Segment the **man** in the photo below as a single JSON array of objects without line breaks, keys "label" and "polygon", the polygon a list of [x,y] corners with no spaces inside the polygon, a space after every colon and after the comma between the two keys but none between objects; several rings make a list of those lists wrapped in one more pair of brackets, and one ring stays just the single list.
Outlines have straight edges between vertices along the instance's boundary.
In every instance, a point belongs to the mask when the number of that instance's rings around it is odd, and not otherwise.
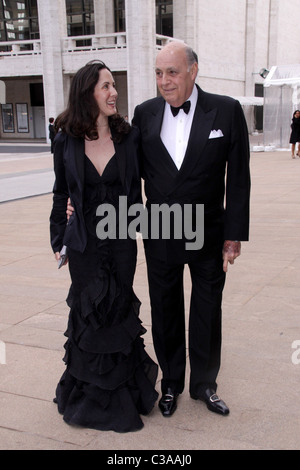
[{"label": "man", "polygon": [[[141,131],[142,171],[150,223],[154,224],[151,210],[156,205],[167,204],[170,208],[175,204],[179,204],[184,212],[185,206],[192,204],[195,211],[197,204],[204,204],[204,247],[196,250],[187,249],[185,238],[178,239],[174,236],[169,239],[163,237],[144,240],[151,305],[153,342],[159,364],[162,371],[162,396],[159,402],[159,407],[164,417],[172,416],[177,407],[177,398],[184,388],[185,380],[186,356],[183,274],[185,263],[189,266],[192,283],[189,323],[190,394],[192,398],[203,400],[211,411],[224,415],[229,413],[228,405],[216,395],[217,385],[216,381],[220,366],[221,344],[221,303],[228,263],[233,264],[235,259],[240,255],[241,241],[248,240],[250,180],[248,131],[240,104],[231,98],[206,93],[194,84],[198,71],[197,57],[190,47],[175,41],[166,45],[157,55],[156,66],[157,83],[161,96],[150,100],[136,107],[133,122]],[[188,110],[178,109],[173,112],[171,106],[178,107],[189,101]],[[224,197],[226,191],[226,209],[224,209]]]},{"label": "man", "polygon": [[54,119],[55,118],[51,117],[49,119],[49,124],[48,128],[49,132],[49,137],[51,144],[51,153],[53,153],[53,144],[55,136]]},{"label": "man", "polygon": [[[204,246],[196,250],[187,249],[185,239],[153,239],[149,238],[144,241],[148,273],[149,291],[151,303],[153,341],[158,361],[162,371],[162,395],[158,406],[165,417],[172,415],[176,409],[178,395],[183,392],[185,381],[186,353],[183,284],[183,272],[185,264],[189,266],[192,284],[189,323],[190,394],[192,398],[203,400],[211,411],[224,415],[229,414],[229,408],[216,394],[217,385],[216,380],[220,366],[221,336],[221,309],[222,295],[228,263],[233,264],[236,257],[240,255],[241,241],[248,240],[250,179],[248,131],[240,104],[233,99],[204,92],[195,83],[198,70],[197,55],[183,43],[174,41],[168,44],[158,53],[156,61],[156,79],[161,96],[150,100],[136,107],[133,122],[141,131],[142,169],[148,210],[152,224],[151,213],[154,204],[180,205],[183,211],[187,204],[192,204],[195,210],[197,204],[204,204]],[[188,100],[188,109],[171,110],[182,105]],[[226,201],[224,210],[224,196],[226,192]]]}]

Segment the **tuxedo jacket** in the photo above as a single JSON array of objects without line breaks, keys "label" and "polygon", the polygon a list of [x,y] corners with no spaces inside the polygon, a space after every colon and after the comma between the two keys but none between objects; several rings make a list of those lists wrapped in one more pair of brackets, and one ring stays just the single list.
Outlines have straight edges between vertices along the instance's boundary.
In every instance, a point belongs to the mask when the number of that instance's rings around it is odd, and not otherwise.
[{"label": "tuxedo jacket", "polygon": [[[85,150],[84,139],[71,137],[60,131],[56,136],[54,142],[54,163],[55,181],[53,191],[53,205],[50,217],[50,235],[52,248],[54,252],[60,251],[63,245],[65,245],[77,251],[83,252],[86,246],[87,240],[87,236],[83,213],[84,201],[84,182],[85,178],[84,169]],[[123,138],[121,143],[114,142],[115,152],[121,181],[123,186],[124,192],[128,199],[128,205],[136,203],[141,203],[141,181],[139,169],[138,151],[139,139],[139,132],[137,128],[132,128],[131,132]],[[67,218],[66,213],[68,196],[70,197],[72,205],[75,209],[67,224]]]},{"label": "tuxedo jacket", "polygon": [[[149,212],[153,204],[204,204],[204,247],[223,244],[223,240],[248,240],[249,232],[249,199],[250,193],[249,146],[248,131],[243,112],[239,102],[229,97],[206,93],[197,86],[198,97],[186,153],[181,168],[178,170],[162,141],[160,135],[165,105],[164,98],[158,97],[147,101],[136,107],[133,122],[139,128],[141,136],[141,166]],[[185,261],[196,253],[186,253],[184,236],[182,240],[154,240],[150,238],[145,241],[145,248],[153,255],[164,259],[181,258]]]}]

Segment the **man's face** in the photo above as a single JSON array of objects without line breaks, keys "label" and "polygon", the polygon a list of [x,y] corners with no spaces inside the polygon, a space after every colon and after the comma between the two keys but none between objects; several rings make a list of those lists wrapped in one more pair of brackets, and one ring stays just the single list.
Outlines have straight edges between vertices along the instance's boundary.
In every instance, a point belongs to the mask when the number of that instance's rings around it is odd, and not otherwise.
[{"label": "man's face", "polygon": [[188,65],[186,53],[184,48],[179,46],[173,46],[171,43],[170,47],[167,46],[158,53],[156,61],[156,78],[158,89],[165,100],[171,105],[176,107],[180,106],[188,99],[192,92],[197,72],[197,65],[196,63],[191,66]]}]

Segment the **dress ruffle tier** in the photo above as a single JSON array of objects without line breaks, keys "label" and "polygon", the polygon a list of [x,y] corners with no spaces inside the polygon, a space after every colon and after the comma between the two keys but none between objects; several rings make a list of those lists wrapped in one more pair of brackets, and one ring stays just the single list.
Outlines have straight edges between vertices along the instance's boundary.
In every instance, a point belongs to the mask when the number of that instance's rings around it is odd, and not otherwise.
[{"label": "dress ruffle tier", "polygon": [[157,376],[157,366],[145,351],[144,342],[141,337],[146,331],[139,318],[140,302],[132,291],[132,300],[129,306],[127,314],[121,322],[117,324],[107,322],[108,326],[104,325],[119,294],[113,275],[108,276],[107,270],[99,267],[97,278],[76,297],[72,285],[67,300],[70,310],[68,328],[65,334],[68,338],[65,344],[65,351],[64,361],[67,367],[57,387],[55,400],[58,405],[58,409],[67,423],[79,425],[100,430],[113,430],[117,432],[127,432],[141,429],[144,425],[139,415],[147,415],[151,411],[158,396],[155,387]]}]

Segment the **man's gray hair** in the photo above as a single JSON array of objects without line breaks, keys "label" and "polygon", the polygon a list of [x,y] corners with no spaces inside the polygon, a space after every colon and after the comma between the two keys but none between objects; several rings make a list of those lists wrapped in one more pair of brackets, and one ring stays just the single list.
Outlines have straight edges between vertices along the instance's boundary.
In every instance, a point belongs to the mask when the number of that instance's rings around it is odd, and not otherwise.
[{"label": "man's gray hair", "polygon": [[196,62],[198,65],[198,57],[196,53],[191,47],[187,46],[186,49],[186,53],[188,65],[191,66]]},{"label": "man's gray hair", "polygon": [[168,40],[166,44],[167,45],[176,43],[184,46],[187,60],[188,66],[190,67],[195,63],[199,64],[198,63],[198,57],[195,51],[189,46],[187,44],[180,40]]}]

